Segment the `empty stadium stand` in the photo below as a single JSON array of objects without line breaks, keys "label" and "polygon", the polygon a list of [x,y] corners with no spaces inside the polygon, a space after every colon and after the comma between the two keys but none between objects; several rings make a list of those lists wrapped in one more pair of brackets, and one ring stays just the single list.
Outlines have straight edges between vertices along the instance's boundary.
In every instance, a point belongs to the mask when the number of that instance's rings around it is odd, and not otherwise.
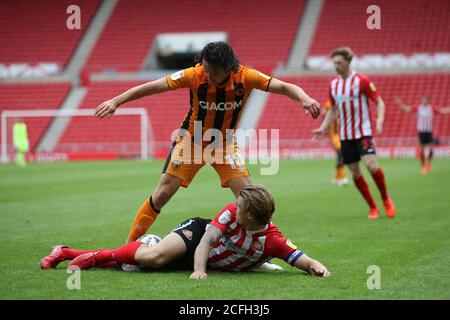
[{"label": "empty stadium stand", "polygon": [[81,8],[81,30],[69,30],[66,25],[66,19],[70,16],[65,11],[74,1],[66,0],[39,0],[39,2],[31,2],[27,0],[2,0],[0,4],[0,64],[26,63],[32,65],[40,63],[57,63],[61,68],[65,67],[100,3],[102,0],[77,0],[76,4]]},{"label": "empty stadium stand", "polygon": [[414,1],[402,0],[381,0],[374,3],[381,8],[381,30],[369,30],[366,26],[366,21],[369,16],[366,12],[368,6],[373,5],[374,1],[364,0],[342,0],[338,1],[326,0],[323,9],[309,54],[311,56],[329,55],[332,49],[343,46],[350,46],[357,55],[368,54],[379,54],[400,53],[408,55],[419,52],[431,53],[438,52],[450,52],[450,41],[448,35],[450,31],[450,1],[444,0],[418,0]]},{"label": "empty stadium stand", "polygon": [[271,72],[278,64],[286,61],[303,11],[305,0],[285,0],[282,5],[274,5],[273,1],[264,1],[252,0],[248,1],[230,0],[206,1],[195,0],[189,1],[158,1],[136,0],[120,0],[115,9],[87,63],[87,68],[90,72],[113,71],[139,71],[157,33],[169,32],[185,32],[224,31],[228,32],[230,42],[242,63],[256,67],[265,72]]},{"label": "empty stadium stand", "polygon": [[[309,0],[284,0],[279,4],[271,0],[159,1],[137,0],[118,0],[111,15],[103,17],[102,24],[107,21],[85,64],[71,61],[81,67],[83,77],[96,72],[109,73],[131,72],[126,79],[139,79],[142,66],[157,34],[169,32],[197,32],[224,31],[228,33],[230,42],[241,62],[271,75],[278,65],[287,63],[305,7]],[[370,30],[366,27],[367,7],[374,3],[368,0],[325,0],[314,34],[307,58],[322,57],[329,64],[328,56],[333,47],[350,46],[357,56],[373,56],[383,59],[388,55],[396,54],[405,56],[420,53],[425,61],[429,55],[444,53],[439,59],[445,60],[450,53],[450,1],[446,0],[395,0],[379,0],[376,4],[381,8],[381,30]],[[41,0],[37,3],[24,0],[2,0],[0,4],[0,66],[21,63],[32,65],[48,62],[56,63],[63,68],[68,65],[86,29],[96,16],[103,0],[76,0],[82,11],[81,30],[68,30],[66,26],[67,7],[73,3],[68,0]],[[388,68],[382,69],[369,64],[368,76],[375,82],[387,107],[384,133],[377,138],[377,144],[382,146],[417,145],[415,113],[404,113],[394,105],[394,97],[398,95],[409,104],[418,104],[423,93],[430,96],[432,104],[443,107],[450,106],[450,60],[447,60],[448,68],[440,72],[438,68],[425,64],[407,65],[402,75]],[[138,152],[140,134],[137,116],[115,117],[108,120],[100,120],[93,117],[73,118],[59,139],[54,152],[82,153],[113,152],[128,154]],[[311,130],[319,126],[321,119],[315,120],[305,116],[299,105],[286,97],[270,94],[257,125],[259,129],[280,129],[281,144],[299,147],[316,147],[318,143],[311,140]],[[121,108],[142,107],[147,110],[152,128],[153,154],[165,154],[169,150],[171,134],[180,124],[189,108],[189,90],[178,90],[130,102]],[[72,84],[44,81],[31,83],[0,83],[0,110],[59,109],[70,90]],[[317,69],[310,68],[308,76],[301,76],[302,69],[291,68],[286,74],[295,74],[281,79],[298,84],[311,96],[323,103],[327,98],[329,80],[335,77],[331,71],[325,76],[319,60]],[[88,109],[146,80],[125,81],[119,76],[115,80],[85,82],[87,93],[79,108]],[[26,119],[33,151],[49,125],[52,118]],[[435,117],[435,135],[445,137],[450,146],[450,115]],[[375,120],[376,108],[372,102],[372,120]],[[93,44],[89,36],[83,39]]]},{"label": "empty stadium stand", "polygon": [[[421,95],[428,94],[432,104],[442,107],[450,106],[450,94],[448,90],[450,86],[450,73],[436,74],[392,75],[370,75],[371,80],[375,83],[386,105],[386,114],[383,134],[379,136],[380,140],[384,145],[402,143],[401,139],[384,139],[399,137],[417,137],[415,112],[407,113],[400,110],[394,103],[394,96],[401,96],[404,101],[412,105],[419,104]],[[290,140],[303,139],[304,145],[314,146],[318,144],[311,140],[312,135],[310,131],[320,125],[321,120],[312,120],[311,116],[306,117],[298,104],[282,96],[270,95],[257,128],[280,128],[280,139],[286,143]],[[322,103],[326,101],[329,82],[334,77],[328,76],[310,76],[308,77],[292,77],[282,79],[300,85],[311,96],[316,98]],[[450,136],[450,116],[444,115],[438,115],[435,119],[435,135]],[[371,102],[372,120],[376,117],[376,105]],[[416,139],[412,139],[413,143],[416,143]]]},{"label": "empty stadium stand", "polygon": [[[110,152],[119,150],[118,145],[122,144],[127,145],[134,144],[133,150],[140,150],[138,145],[140,136],[138,116],[122,116],[109,119],[98,119],[94,117],[73,118],[56,147],[56,151],[65,152],[94,152],[100,141]],[[156,144],[155,148],[165,153],[169,150],[172,131],[178,128],[189,109],[189,90],[178,90],[130,102],[120,108],[146,108],[151,122],[153,139]],[[143,82],[125,82],[93,82],[85,98],[81,104],[81,108],[94,108],[103,101],[119,94],[131,87]],[[75,144],[77,149],[72,149]]]},{"label": "empty stadium stand", "polygon": [[[0,84],[0,113],[5,110],[25,110],[48,109],[58,109],[63,102],[71,87],[71,83],[32,83],[28,84]],[[38,118],[23,118],[28,127],[28,133],[30,145],[30,151],[34,151],[40,139],[49,125],[52,118],[48,117],[40,117]],[[12,132],[12,122],[8,122],[8,132]],[[7,143],[12,144],[12,138],[9,133]]]}]

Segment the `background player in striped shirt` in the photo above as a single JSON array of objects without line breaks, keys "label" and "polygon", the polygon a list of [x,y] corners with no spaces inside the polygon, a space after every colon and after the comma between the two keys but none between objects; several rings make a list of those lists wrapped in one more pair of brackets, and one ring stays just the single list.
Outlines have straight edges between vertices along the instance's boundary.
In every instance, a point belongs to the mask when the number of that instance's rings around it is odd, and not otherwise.
[{"label": "background player in striped shirt", "polygon": [[134,241],[144,234],[156,219],[162,208],[178,190],[180,186],[187,187],[197,173],[205,163],[204,157],[198,159],[193,152],[200,147],[202,155],[209,141],[194,143],[191,138],[200,133],[203,139],[203,134],[209,132],[213,129],[222,132],[222,138],[213,140],[224,148],[220,163],[209,162],[219,175],[222,187],[229,187],[237,198],[242,187],[250,184],[249,173],[231,133],[236,129],[251,90],[256,89],[273,93],[284,95],[298,102],[307,115],[309,112],[314,119],[320,115],[320,106],[318,102],[310,97],[298,86],[275,79],[255,70],[239,64],[231,47],[223,42],[214,42],[205,46],[200,54],[200,62],[194,67],[179,71],[169,76],[134,87],[118,96],[99,105],[96,109],[96,116],[100,118],[110,118],[119,106],[129,101],[179,88],[187,88],[190,92],[190,108],[180,126],[180,132],[170,152],[163,170],[159,183],[150,198],[144,201],[137,213],[129,233],[127,242]]},{"label": "background player in striped shirt", "polygon": [[45,269],[55,268],[57,264],[65,260],[72,260],[68,268],[88,269],[94,267],[111,267],[117,264],[141,265],[153,269],[167,268],[194,270],[190,278],[197,279],[207,278],[206,267],[218,270],[229,271],[249,271],[260,266],[271,258],[279,258],[296,267],[313,275],[327,277],[332,275],[320,262],[309,257],[298,249],[291,241],[284,237],[277,227],[271,223],[272,216],[275,210],[275,203],[271,194],[265,187],[258,185],[248,185],[241,190],[236,202],[225,206],[213,221],[201,218],[193,218],[185,221],[178,226],[155,246],[148,246],[139,241],[131,242],[122,247],[112,250],[103,249],[91,250],[77,250],[63,246],[56,246],[49,256],[42,259],[41,266]]},{"label": "background player in striped shirt", "polygon": [[450,113],[450,107],[442,108],[437,108],[430,104],[428,96],[424,95],[421,100],[421,104],[412,107],[402,102],[401,97],[396,97],[395,102],[403,111],[408,112],[415,111],[417,115],[417,126],[420,148],[419,157],[422,165],[421,172],[423,174],[428,174],[431,170],[431,161],[433,153],[433,114],[446,114]]},{"label": "background player in striped shirt", "polygon": [[351,69],[350,64],[354,54],[350,48],[338,48],[331,53],[334,66],[339,76],[330,82],[329,97],[332,105],[320,127],[312,131],[319,137],[324,135],[331,124],[339,117],[339,132],[344,162],[350,170],[355,184],[369,206],[369,219],[375,219],[379,217],[379,210],[370,192],[369,187],[362,174],[359,163],[361,158],[373,177],[382,197],[387,216],[392,219],[395,215],[395,206],[387,191],[383,170],[378,166],[375,147],[372,137],[371,113],[369,107],[369,98],[377,105],[376,129],[378,134],[382,134],[385,111],[385,106],[373,83],[365,76]]},{"label": "background player in striped shirt", "polygon": [[[341,143],[339,133],[339,127],[338,118],[329,126],[328,132],[331,144],[336,153],[336,163],[335,176],[332,180],[332,184],[338,186],[344,186],[348,184],[348,180],[346,176],[344,163],[341,148]],[[331,103],[328,99],[323,106],[323,113],[325,117],[331,107]]]}]

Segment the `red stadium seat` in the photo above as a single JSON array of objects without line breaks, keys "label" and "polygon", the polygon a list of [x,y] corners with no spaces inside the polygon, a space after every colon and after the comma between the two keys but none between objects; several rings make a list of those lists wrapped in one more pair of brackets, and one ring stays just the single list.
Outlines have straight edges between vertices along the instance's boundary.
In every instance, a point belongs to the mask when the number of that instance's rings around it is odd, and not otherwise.
[{"label": "red stadium seat", "polygon": [[197,0],[187,1],[170,1],[120,0],[117,5],[87,63],[87,68],[92,72],[112,70],[119,71],[139,71],[142,64],[157,34],[168,32],[226,31],[229,35],[231,44],[242,63],[258,68],[265,72],[270,73],[277,64],[286,62],[303,10],[305,0],[287,0],[277,7],[272,1],[250,0],[252,1],[224,0],[210,2]]},{"label": "red stadium seat", "polygon": [[[77,143],[90,143],[95,144],[102,143],[111,144],[123,142],[132,142],[139,143],[140,135],[138,116],[119,116],[108,119],[98,119],[93,116],[91,117],[74,117],[60,139],[56,151],[72,151],[70,144]],[[170,142],[172,131],[178,128],[189,109],[189,94],[188,90],[178,90],[138,100],[128,103],[120,108],[146,108],[148,113],[152,128],[153,140],[160,144],[162,149],[168,151],[170,146]],[[133,86],[143,82],[94,82],[89,89],[88,93],[82,103],[80,108],[94,108],[103,101],[120,93]],[[84,127],[84,131],[79,129]]]},{"label": "red stadium seat", "polygon": [[[28,84],[0,84],[0,112],[6,110],[24,110],[47,109],[58,109],[61,105],[69,92],[71,84],[67,83],[32,83]],[[30,143],[30,152],[34,150],[51,121],[51,117],[39,117],[37,118],[23,118],[28,127],[28,132]],[[12,132],[12,122],[8,122],[8,132]],[[9,134],[7,143],[12,144],[11,134]]]},{"label": "red stadium seat", "polygon": [[419,52],[431,53],[440,52],[450,52],[450,42],[447,35],[450,34],[450,1],[446,0],[420,1],[396,0],[380,0],[375,3],[381,10],[381,30],[369,30],[366,25],[366,21],[369,16],[366,12],[368,6],[373,5],[374,1],[366,0],[326,0],[319,20],[311,48],[309,52],[309,56],[329,55],[334,48],[345,46],[351,47],[356,55],[402,53],[408,55]]},{"label": "red stadium seat", "polygon": [[[0,64],[27,63],[32,65],[40,63],[58,63],[63,69],[67,64],[76,47],[101,1],[97,0],[79,0],[75,2],[68,0],[41,0],[32,2],[27,0],[2,0],[0,6],[0,12],[2,19],[0,19]],[[76,4],[81,8],[81,30],[69,30],[66,25],[66,19],[70,16],[66,12],[68,6]]]},{"label": "red stadium seat", "polygon": [[[382,142],[384,138],[409,137],[416,137],[416,118],[414,113],[409,114],[402,111],[394,104],[394,96],[401,96],[404,101],[412,105],[420,103],[421,96],[425,94],[430,95],[431,103],[439,107],[450,106],[450,94],[448,90],[450,86],[450,74],[436,74],[392,75],[369,75],[370,79],[375,83],[386,105],[386,114],[383,134],[379,137]],[[312,136],[310,131],[320,125],[321,120],[314,120],[305,116],[298,103],[282,96],[270,95],[257,128],[280,128],[280,140],[294,140],[303,139],[307,142]],[[293,77],[283,79],[297,84],[304,88],[307,93],[322,103],[326,101],[329,82],[333,77],[327,76]],[[442,115],[437,115],[434,123],[436,136],[450,136],[450,116]],[[372,120],[376,117],[376,106],[371,102]],[[310,145],[314,146],[315,142],[309,141]]]}]

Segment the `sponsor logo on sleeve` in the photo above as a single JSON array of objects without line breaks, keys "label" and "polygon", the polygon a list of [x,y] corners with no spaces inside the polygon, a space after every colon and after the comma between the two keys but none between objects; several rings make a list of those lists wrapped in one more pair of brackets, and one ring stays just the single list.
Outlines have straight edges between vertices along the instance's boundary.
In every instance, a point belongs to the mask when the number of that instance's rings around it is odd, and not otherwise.
[{"label": "sponsor logo on sleeve", "polygon": [[292,248],[296,250],[297,248],[298,247],[294,244],[288,239],[287,238],[286,244]]},{"label": "sponsor logo on sleeve", "polygon": [[175,81],[183,77],[184,75],[184,70],[182,70],[177,72],[176,72],[171,75],[170,78],[174,81]]},{"label": "sponsor logo on sleeve", "polygon": [[376,92],[376,87],[372,81],[369,85],[370,89],[374,92]]},{"label": "sponsor logo on sleeve", "polygon": [[259,72],[259,76],[263,77],[264,79],[269,80],[271,77],[263,73]]},{"label": "sponsor logo on sleeve", "polygon": [[218,222],[224,225],[231,221],[231,212],[229,210],[225,210],[219,217]]}]

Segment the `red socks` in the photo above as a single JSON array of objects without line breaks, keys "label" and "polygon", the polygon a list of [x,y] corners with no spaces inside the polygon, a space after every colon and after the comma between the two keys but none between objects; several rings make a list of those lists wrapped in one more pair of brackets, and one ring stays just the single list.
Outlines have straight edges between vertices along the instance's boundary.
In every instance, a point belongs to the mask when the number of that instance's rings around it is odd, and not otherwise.
[{"label": "red socks", "polygon": [[95,266],[98,267],[106,267],[104,268],[113,267],[116,263],[127,264],[132,264],[136,265],[137,263],[134,258],[137,249],[144,243],[136,241],[137,242],[131,242],[123,246],[113,250],[106,249],[86,250],[77,250],[69,248],[64,248],[62,249],[64,256],[67,260],[72,260],[78,256],[82,254],[93,252],[100,252],[95,255]]},{"label": "red socks", "polygon": [[425,164],[425,157],[423,149],[422,148],[419,152],[419,158],[421,162],[421,165],[424,166]]},{"label": "red socks", "polygon": [[383,201],[387,201],[389,197],[387,191],[384,174],[380,167],[378,168],[375,173],[372,173],[372,176],[379,190],[382,197]]},{"label": "red socks", "polygon": [[[361,177],[353,180],[356,186],[370,207],[371,208],[377,208],[376,204],[370,192],[369,187],[363,176],[359,176]],[[381,168],[378,168],[375,172],[371,174],[380,192],[383,201],[387,201],[389,198],[387,191],[384,174]]]},{"label": "red socks", "polygon": [[114,250],[112,256],[115,261],[124,264],[131,264],[136,265],[137,263],[134,257],[137,250],[143,243],[139,241],[134,241]]},{"label": "red socks", "polygon": [[143,243],[141,242],[131,242],[123,246],[113,250],[105,250],[98,253],[95,257],[95,266],[99,266],[104,265],[111,262],[115,262],[123,264],[129,264],[136,265],[137,263],[134,258],[137,250]]},{"label": "red socks", "polygon": [[108,250],[106,249],[87,250],[77,250],[70,248],[62,248],[62,252],[65,259],[67,260],[71,260],[75,259],[79,255],[91,252],[99,251],[104,250]]},{"label": "red socks", "polygon": [[365,180],[363,176],[358,177],[360,178],[354,179],[354,182],[356,186],[368,204],[370,208],[377,208],[376,204],[370,192],[369,187]]}]

